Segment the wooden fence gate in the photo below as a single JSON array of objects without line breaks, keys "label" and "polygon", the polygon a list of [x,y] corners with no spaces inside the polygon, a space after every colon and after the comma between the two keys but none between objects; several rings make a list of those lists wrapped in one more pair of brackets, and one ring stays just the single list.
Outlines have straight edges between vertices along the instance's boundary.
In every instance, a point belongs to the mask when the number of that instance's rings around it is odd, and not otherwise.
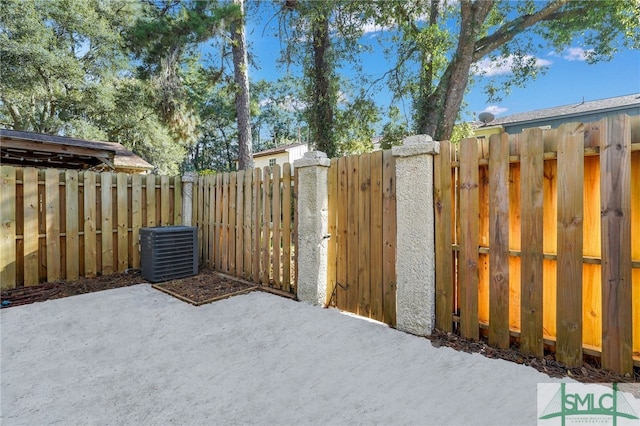
[{"label": "wooden fence gate", "polygon": [[328,213],[329,227],[327,303],[347,311],[396,326],[396,283],[395,260],[396,237],[395,160],[390,151],[379,151],[375,153],[332,159],[329,171],[329,186]]}]

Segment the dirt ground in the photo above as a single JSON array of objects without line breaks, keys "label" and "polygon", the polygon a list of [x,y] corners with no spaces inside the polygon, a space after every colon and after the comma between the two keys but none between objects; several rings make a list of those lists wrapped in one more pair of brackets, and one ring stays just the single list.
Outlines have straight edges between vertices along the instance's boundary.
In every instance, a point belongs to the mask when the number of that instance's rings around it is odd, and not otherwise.
[{"label": "dirt ground", "polygon": [[552,377],[569,377],[582,383],[640,383],[640,368],[636,367],[633,375],[622,375],[600,368],[600,362],[599,358],[585,356],[582,367],[570,367],[555,360],[555,354],[548,349],[543,359],[523,354],[519,350],[515,341],[510,349],[501,349],[489,346],[485,340],[476,341],[465,339],[453,333],[446,333],[436,330],[429,337],[434,347],[447,346],[457,350],[472,353],[479,353],[489,358],[501,359],[524,365],[529,366]]},{"label": "dirt ground", "polygon": [[[29,287],[23,287],[1,292],[2,308],[17,306],[93,292],[129,286],[149,282],[143,278],[139,270],[130,270],[126,272],[92,278],[81,278],[76,281],[70,282],[62,281]],[[202,269],[198,275],[156,284],[159,290],[164,289],[183,300],[196,304],[214,300],[243,291],[247,291],[255,287],[245,283],[220,274],[210,269]]]},{"label": "dirt ground", "polygon": [[[582,367],[569,367],[556,361],[553,353],[549,351],[543,359],[525,355],[519,352],[516,343],[509,349],[500,349],[489,346],[485,340],[476,341],[464,339],[453,333],[446,333],[435,330],[429,338],[435,347],[447,346],[459,351],[471,353],[479,353],[489,358],[498,358],[529,366],[552,377],[570,377],[578,381],[588,383],[608,383],[615,382],[640,383],[640,368],[636,367],[633,375],[625,376],[601,369],[598,358],[586,357]],[[30,287],[18,288],[1,292],[2,309],[32,303],[72,296],[80,294],[129,286],[142,283],[150,283],[142,277],[139,270],[130,270],[124,273],[88,278],[82,278],[73,282],[59,282]],[[204,269],[196,276],[155,284],[154,287],[187,302],[197,305],[213,302],[227,297],[259,289],[268,290],[218,273],[210,269]]]}]

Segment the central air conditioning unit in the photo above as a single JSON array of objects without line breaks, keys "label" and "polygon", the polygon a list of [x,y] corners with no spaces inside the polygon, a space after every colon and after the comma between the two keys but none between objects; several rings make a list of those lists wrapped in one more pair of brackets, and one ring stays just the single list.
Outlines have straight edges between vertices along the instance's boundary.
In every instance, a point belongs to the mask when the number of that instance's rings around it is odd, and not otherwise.
[{"label": "central air conditioning unit", "polygon": [[197,243],[197,228],[185,226],[170,226],[166,227],[140,228],[139,238],[141,257],[141,271],[144,278],[153,283],[160,282],[197,275],[198,271]]}]

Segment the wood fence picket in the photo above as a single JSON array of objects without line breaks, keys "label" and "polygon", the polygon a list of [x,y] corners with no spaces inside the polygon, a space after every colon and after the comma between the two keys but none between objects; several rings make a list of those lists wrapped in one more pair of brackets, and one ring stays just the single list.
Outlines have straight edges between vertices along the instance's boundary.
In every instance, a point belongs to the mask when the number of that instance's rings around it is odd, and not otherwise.
[{"label": "wood fence picket", "polygon": [[478,212],[479,200],[478,149],[475,140],[466,139],[462,141],[460,152],[460,216],[465,219],[460,221],[460,265],[458,270],[460,291],[460,329],[462,337],[478,339],[478,261],[478,252],[479,216]]},{"label": "wood fence picket", "polygon": [[[181,178],[159,177],[156,183],[156,175],[130,175],[121,173],[29,168],[1,166],[2,180],[2,220],[5,225],[1,229],[2,249],[0,255],[2,270],[2,290],[61,280],[72,281],[81,277],[95,277],[98,273],[106,275],[140,267],[138,240],[140,227],[159,224],[172,225],[175,218],[182,219],[181,193],[176,202],[176,184]],[[177,184],[177,192],[181,192],[181,185]]]},{"label": "wood fence picket", "polygon": [[162,187],[156,188],[156,175],[129,175],[122,173],[26,168],[2,165],[2,216],[4,224],[2,240],[3,244],[1,257],[3,290],[61,280],[73,281],[81,277],[94,277],[99,274],[106,275],[140,267],[140,257],[138,249],[138,236],[141,227],[157,223],[157,220],[168,221],[167,225],[173,224],[172,218],[182,218],[182,193],[175,194],[175,184],[180,178],[162,177],[159,182]]},{"label": "wood fence picket", "polygon": [[[489,203],[489,232],[491,252],[490,273],[490,290],[489,313],[492,323],[489,333],[489,342],[507,350],[510,346],[509,323],[509,309],[510,305],[509,294],[509,197],[503,195],[508,194],[509,180],[509,149],[508,138],[506,134],[501,135],[492,135],[489,144],[490,153],[489,167],[491,171]],[[445,176],[450,177],[449,172]]]},{"label": "wood fence picket", "polygon": [[193,207],[196,218],[195,222],[199,228],[199,241],[203,246],[200,252],[202,264],[224,273],[291,294],[295,294],[295,223],[294,210],[296,178],[289,163],[281,167],[277,165],[260,169],[217,174],[199,178],[195,185]]},{"label": "wood fence picket", "polygon": [[[570,123],[551,130],[527,129],[517,135],[493,135],[488,142],[469,139],[456,146],[443,141],[435,163],[434,190],[436,229],[436,328],[449,331],[457,322],[461,335],[472,338],[487,334],[490,343],[506,349],[516,337],[523,352],[543,356],[546,349],[554,350],[558,360],[572,366],[581,366],[584,354],[602,357],[602,366],[623,373],[631,372],[633,365],[640,365],[640,262],[640,239],[631,237],[640,234],[640,117],[619,116],[588,124]],[[452,197],[447,190],[451,178]]]},{"label": "wood fence picket", "polygon": [[583,221],[584,137],[581,125],[577,132],[565,125],[559,129],[559,138],[557,160],[557,231],[557,277],[556,281],[557,291],[557,305],[563,309],[557,309],[557,339],[556,356],[558,361],[574,366],[582,366],[582,286],[583,276],[582,259],[583,237]]},{"label": "wood fence picket", "polygon": [[333,304],[339,308],[392,325],[396,324],[395,258],[396,242],[395,167],[395,160],[390,151],[372,153],[332,159],[328,172],[328,228],[329,232],[327,282],[327,304]]},{"label": "wood fence picket", "polygon": [[[603,121],[600,152],[601,188],[600,196],[601,202],[601,212],[602,258],[606,260],[601,266],[603,320],[602,329],[602,367],[627,373],[632,373],[633,334],[632,303],[638,304],[639,297],[632,298],[631,265],[631,142],[629,120],[626,115]],[[634,193],[634,197],[640,197],[639,193]]]}]

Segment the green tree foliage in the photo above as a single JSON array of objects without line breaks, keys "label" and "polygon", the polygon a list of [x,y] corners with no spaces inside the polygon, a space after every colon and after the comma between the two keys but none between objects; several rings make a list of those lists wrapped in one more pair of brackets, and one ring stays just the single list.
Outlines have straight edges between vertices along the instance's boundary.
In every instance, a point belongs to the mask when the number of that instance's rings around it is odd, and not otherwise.
[{"label": "green tree foliage", "polygon": [[458,143],[463,139],[473,137],[473,126],[467,122],[459,123],[454,126],[451,137],[448,139],[453,143]]},{"label": "green tree foliage", "polygon": [[140,3],[127,0],[98,1],[44,0],[27,1],[7,0],[1,3],[0,24],[0,51],[2,74],[0,81],[0,122],[5,127],[22,130],[120,142],[156,166],[158,172],[176,174],[185,152],[184,148],[176,144],[158,115],[152,101],[154,93],[152,85],[135,78],[123,35],[130,31],[141,12]]},{"label": "green tree foliage", "polygon": [[0,87],[2,105],[0,109],[2,124],[16,129],[50,133],[57,133],[65,128],[70,133],[76,133],[74,124],[90,134],[101,134],[89,117],[109,111],[113,106],[119,73],[129,65],[126,52],[122,50],[122,33],[131,26],[137,13],[135,4],[128,1],[101,2],[96,0],[83,2],[56,0],[39,0],[26,2],[21,0],[7,0],[2,2],[0,17],[0,56],[2,60],[2,76]]},{"label": "green tree foliage", "polygon": [[[282,42],[286,44],[283,59],[286,64],[301,63],[304,77],[304,96],[302,100],[306,104],[304,115],[309,127],[309,138],[315,148],[326,153],[330,158],[343,154],[370,150],[374,129],[373,125],[379,118],[379,108],[361,91],[355,95],[348,93],[343,89],[353,84],[343,75],[339,75],[340,67],[349,66],[362,76],[361,69],[356,59],[365,48],[359,41],[363,34],[363,16],[360,12],[361,3],[350,1],[334,1],[330,2],[314,1],[290,0],[283,2],[281,32]],[[364,81],[357,81],[362,88]]]},{"label": "green tree foliage", "polygon": [[145,1],[115,0],[38,0],[32,1],[8,0],[2,2],[0,21],[0,54],[2,58],[2,79],[0,83],[0,119],[3,126],[24,130],[120,142],[156,166],[158,173],[177,174],[188,150],[194,155],[216,138],[215,154],[206,154],[221,161],[201,161],[204,166],[228,169],[234,165],[237,154],[237,130],[231,123],[237,116],[227,103],[235,94],[233,81],[221,66],[213,67],[199,56],[202,43],[219,41],[221,60],[231,49],[231,44],[223,39],[229,35],[229,23],[238,15],[238,7],[228,2],[206,2],[186,0],[151,0]]},{"label": "green tree foliage", "polygon": [[255,83],[252,88],[252,93],[255,110],[253,117],[253,131],[256,151],[264,150],[278,146],[307,141],[308,137],[308,130],[304,119],[305,103],[301,101],[302,97],[302,81],[290,75],[286,75],[274,82],[262,80]]},{"label": "green tree foliage", "polygon": [[348,103],[345,108],[338,109],[336,116],[336,137],[340,144],[340,153],[345,154],[356,154],[370,152],[373,148],[372,140],[375,134],[375,129],[374,124],[380,121],[380,114],[379,109],[371,99],[357,98],[353,101]]},{"label": "green tree foliage", "polygon": [[413,99],[416,131],[429,134],[440,140],[450,139],[475,65],[484,59],[511,63],[513,72],[509,78],[494,79],[486,88],[488,95],[494,98],[508,91],[511,86],[523,86],[541,71],[535,60],[534,54],[554,49],[559,52],[577,42],[589,55],[590,62],[610,59],[621,47],[638,48],[640,44],[640,4],[636,1],[531,1],[462,0],[454,2],[443,0],[422,0],[411,2],[389,0],[384,2],[368,3],[370,19],[380,25],[395,29],[387,41],[388,51],[395,59],[397,65],[389,74],[390,85],[399,96],[410,94]]},{"label": "green tree foliage", "polygon": [[114,105],[108,114],[94,117],[95,121],[107,136],[97,138],[121,143],[155,166],[155,173],[169,175],[177,175],[180,171],[180,166],[186,154],[185,145],[176,142],[171,133],[158,114],[153,102],[155,95],[150,85],[143,81],[130,77],[118,79],[116,88],[117,94],[114,100]]},{"label": "green tree foliage", "polygon": [[201,122],[199,126],[199,137],[197,142],[189,147],[191,161],[197,170],[231,171],[236,169],[235,162],[238,157],[237,130],[236,124],[235,93],[232,86],[221,87],[211,87],[206,102],[200,105]]},{"label": "green tree foliage", "polygon": [[[287,75],[275,83],[254,82],[252,97],[242,102],[245,126],[249,117],[258,149],[299,140],[310,142],[331,156],[368,151],[381,112],[370,96],[372,83],[358,60],[367,53],[367,43],[363,43],[364,28],[372,23],[384,29],[377,39],[394,65],[378,82],[387,81],[397,99],[413,99],[413,131],[430,134],[436,139],[458,139],[468,135],[468,128],[455,126],[467,90],[474,81],[489,81],[485,91],[495,100],[514,86],[523,86],[543,70],[535,60],[536,54],[578,45],[587,53],[589,62],[608,60],[622,47],[640,48],[640,2],[629,0],[573,1],[423,0],[336,0],[332,1],[283,0],[273,3],[247,2],[247,8],[276,7]],[[234,79],[234,71],[247,71],[246,53],[239,52],[239,31],[245,17],[240,0],[3,0],[0,4],[0,126],[16,129],[121,142],[165,173],[177,173],[186,156],[199,169],[232,170],[239,155],[238,95],[251,93]],[[389,122],[384,125],[382,143],[385,148],[397,143],[409,132],[410,124],[392,107]],[[490,79],[478,77],[481,61],[510,63],[511,74]]]},{"label": "green tree foliage", "polygon": [[407,121],[402,118],[400,111],[396,106],[392,106],[389,111],[388,116],[390,120],[383,126],[382,137],[380,144],[381,149],[389,149],[393,146],[401,145],[404,138],[409,135],[409,125]]},{"label": "green tree foliage", "polygon": [[[222,7],[217,2],[162,0],[145,2],[144,13],[129,34],[129,48],[142,63],[138,68],[138,77],[150,83],[153,88],[155,106],[164,122],[170,130],[174,138],[186,145],[196,143],[198,136],[198,127],[200,120],[199,111],[189,102],[188,89],[185,85],[184,69],[186,65],[191,65],[199,60],[197,50],[201,43],[206,42],[221,30],[223,18],[232,16],[235,10],[227,5]],[[214,80],[210,84],[215,84],[218,76],[211,75]]]},{"label": "green tree foliage", "polygon": [[[186,146],[189,152],[189,159],[197,169],[232,170],[241,153],[241,168],[251,164],[251,136],[246,44],[244,40],[243,1],[154,0],[146,3],[144,18],[139,20],[130,38],[131,49],[143,63],[138,69],[138,77],[149,82],[154,86],[155,104],[163,121],[171,131],[172,136]],[[202,46],[210,46],[210,50],[220,53],[218,57],[206,59],[201,56]],[[226,62],[231,52],[233,57],[231,74]]]}]

